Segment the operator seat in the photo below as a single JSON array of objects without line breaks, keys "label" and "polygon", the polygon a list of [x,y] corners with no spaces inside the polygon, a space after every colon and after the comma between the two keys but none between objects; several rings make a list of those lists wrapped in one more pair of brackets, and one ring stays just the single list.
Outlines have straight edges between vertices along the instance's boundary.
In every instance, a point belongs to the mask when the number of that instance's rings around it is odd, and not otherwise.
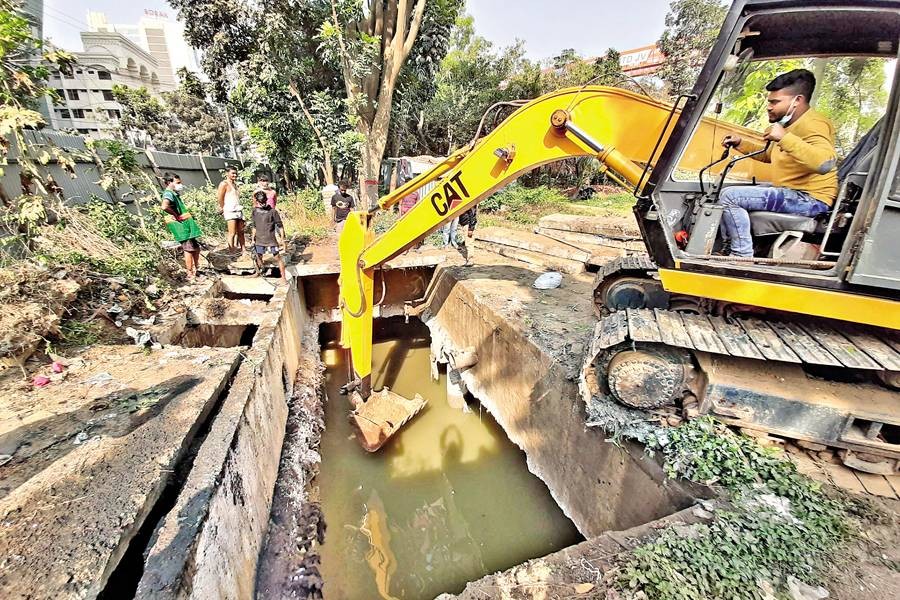
[{"label": "operator seat", "polygon": [[[832,210],[814,217],[791,214],[763,211],[755,211],[749,213],[753,238],[764,238],[768,236],[779,236],[772,246],[771,257],[778,257],[779,251],[787,242],[797,243],[805,237],[825,235],[831,221]],[[838,169],[839,193],[833,210],[839,209],[842,201],[848,200],[849,192],[845,183],[853,183],[860,192],[863,186],[877,147],[883,125],[883,117],[859,141],[851,151]]]}]

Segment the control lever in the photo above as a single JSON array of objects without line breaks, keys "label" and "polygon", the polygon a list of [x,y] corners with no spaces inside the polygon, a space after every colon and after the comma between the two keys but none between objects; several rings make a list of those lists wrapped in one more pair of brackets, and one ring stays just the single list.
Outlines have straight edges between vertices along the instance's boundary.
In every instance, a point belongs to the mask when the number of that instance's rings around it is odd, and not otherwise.
[{"label": "control lever", "polygon": [[700,185],[701,197],[705,196],[706,194],[703,181],[703,177],[704,173],[712,167],[725,160],[729,157],[730,150],[735,144],[728,144],[725,148],[720,158],[707,165],[700,170],[699,175],[699,181]]},{"label": "control lever", "polygon": [[[729,171],[737,162],[763,154],[768,151],[772,143],[772,140],[767,140],[763,148],[760,150],[736,157],[727,164],[723,170],[717,187],[715,191],[717,195],[716,200],[718,202],[718,194],[721,190],[725,179]],[[726,148],[726,153],[729,149],[731,148]],[[701,181],[701,188],[702,186],[702,179]]]}]

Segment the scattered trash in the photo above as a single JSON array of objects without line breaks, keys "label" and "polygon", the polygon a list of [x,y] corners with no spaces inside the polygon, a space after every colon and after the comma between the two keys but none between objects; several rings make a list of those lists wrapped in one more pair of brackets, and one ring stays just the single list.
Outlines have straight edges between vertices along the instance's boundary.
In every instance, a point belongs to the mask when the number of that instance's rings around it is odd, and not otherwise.
[{"label": "scattered trash", "polygon": [[85,443],[89,438],[87,431],[81,431],[75,436],[74,443],[75,445],[79,445]]},{"label": "scattered trash", "polygon": [[127,335],[133,339],[135,344],[139,346],[146,346],[151,340],[151,336],[149,332],[145,330],[138,330],[131,327],[126,327],[125,331]]},{"label": "scattered trash", "polygon": [[51,366],[52,371],[55,373],[61,373],[64,371],[65,367],[62,363],[58,361],[54,361]]},{"label": "scattered trash", "polygon": [[92,377],[84,381],[85,384],[92,385],[105,385],[113,380],[112,376],[107,372],[99,372]]},{"label": "scattered trash", "polygon": [[149,284],[145,289],[145,293],[150,296],[158,296],[160,292],[159,287],[155,284]]},{"label": "scattered trash", "polygon": [[117,304],[114,304],[106,308],[106,312],[109,314],[118,314],[123,312],[123,308]]},{"label": "scattered trash", "polygon": [[534,282],[533,287],[537,289],[545,290],[558,288],[561,284],[562,280],[562,274],[559,272],[550,272],[539,275]]},{"label": "scattered trash", "polygon": [[50,384],[51,381],[49,377],[42,375],[36,375],[33,379],[33,385],[36,387],[44,387]]},{"label": "scattered trash", "polygon": [[135,316],[131,317],[131,321],[136,324],[140,326],[149,326],[155,324],[155,315],[145,319]]}]

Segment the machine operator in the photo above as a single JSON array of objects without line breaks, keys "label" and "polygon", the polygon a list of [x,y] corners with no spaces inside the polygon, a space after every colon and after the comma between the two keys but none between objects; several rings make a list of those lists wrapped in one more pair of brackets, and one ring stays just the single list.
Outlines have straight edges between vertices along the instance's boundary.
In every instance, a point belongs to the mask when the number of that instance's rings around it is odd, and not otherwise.
[{"label": "machine operator", "polygon": [[[771,143],[766,152],[752,158],[772,164],[773,180],[771,186],[744,185],[727,187],[720,193],[720,202],[724,207],[721,228],[723,237],[731,256],[753,257],[753,245],[748,211],[764,211],[793,214],[811,217],[827,212],[834,203],[838,189],[834,140],[834,126],[829,119],[812,108],[809,102],[816,85],[814,74],[806,69],[796,69],[778,76],[767,85],[767,113],[770,124],[763,137]],[[722,142],[723,146],[732,147],[745,154],[761,150],[763,146],[735,135],[728,135]]]}]

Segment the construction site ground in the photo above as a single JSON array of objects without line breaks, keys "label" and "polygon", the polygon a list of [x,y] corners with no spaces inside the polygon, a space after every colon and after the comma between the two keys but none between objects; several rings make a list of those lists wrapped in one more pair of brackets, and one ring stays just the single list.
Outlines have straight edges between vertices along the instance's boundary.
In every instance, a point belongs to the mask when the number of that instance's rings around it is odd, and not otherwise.
[{"label": "construction site ground", "polygon": [[[5,597],[94,597],[99,594],[148,515],[202,435],[200,430],[240,363],[240,347],[181,347],[170,340],[155,348],[138,347],[129,341],[120,345],[94,346],[53,362],[50,356],[37,355],[21,369],[13,366],[0,373],[0,565],[0,589]],[[392,262],[397,268],[426,265],[453,269],[455,278],[484,303],[510,321],[564,368],[567,378],[576,378],[596,319],[592,306],[593,275],[581,269],[565,273],[559,288],[535,290],[534,280],[560,260],[588,264],[603,252],[570,244],[572,255],[558,255],[566,243],[519,230],[507,237],[528,245],[518,259],[494,251],[481,240],[464,250],[427,248],[408,252]],[[900,477],[863,474],[845,467],[829,452],[810,452],[786,443],[786,455],[812,478],[873,500],[871,513],[863,516],[866,527],[838,565],[828,586],[833,598],[900,598]],[[606,597],[602,571],[592,561],[593,552],[610,541],[604,537],[522,567],[475,582],[459,598],[550,598],[564,587],[581,597]],[[172,306],[160,306],[157,327],[185,312],[184,305],[194,305],[195,318],[205,322],[232,323],[251,321],[257,305],[245,299],[240,307],[220,307],[210,295],[211,282],[193,286]],[[337,272],[336,240],[332,237],[293,253],[288,271],[296,277]],[[625,219],[614,221],[606,232],[618,240],[638,234]],[[541,242],[554,247],[554,254],[542,254]],[[493,240],[503,237],[502,229],[490,228]],[[625,536],[639,539],[649,532],[642,530]],[[37,374],[47,378],[47,384],[34,385]],[[780,440],[762,439],[762,443],[785,445]],[[545,595],[528,595],[543,588]],[[277,280],[266,279],[274,290]],[[574,233],[601,234],[592,230]]]}]

